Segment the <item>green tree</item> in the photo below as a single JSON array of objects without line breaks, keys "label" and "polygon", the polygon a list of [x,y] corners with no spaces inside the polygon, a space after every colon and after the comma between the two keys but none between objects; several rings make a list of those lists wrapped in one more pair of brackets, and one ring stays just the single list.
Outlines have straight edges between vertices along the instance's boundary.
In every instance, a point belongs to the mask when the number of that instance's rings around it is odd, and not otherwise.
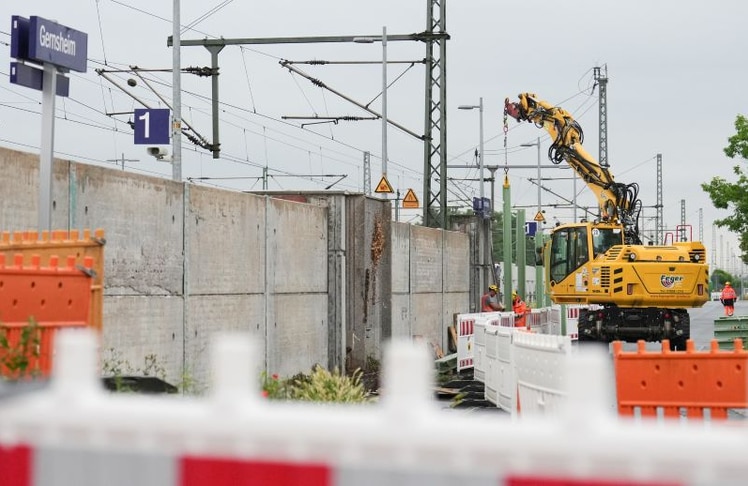
[{"label": "green tree", "polygon": [[[715,177],[710,182],[702,184],[702,189],[708,193],[715,208],[724,209],[733,208],[732,215],[713,221],[717,226],[724,227],[740,235],[740,248],[742,252],[742,261],[748,264],[748,176],[740,166],[736,165],[733,170],[736,177],[733,183],[721,177]],[[748,162],[748,118],[742,115],[737,115],[735,122],[736,133],[728,139],[728,146],[723,149],[725,154],[732,159],[738,157]]]}]

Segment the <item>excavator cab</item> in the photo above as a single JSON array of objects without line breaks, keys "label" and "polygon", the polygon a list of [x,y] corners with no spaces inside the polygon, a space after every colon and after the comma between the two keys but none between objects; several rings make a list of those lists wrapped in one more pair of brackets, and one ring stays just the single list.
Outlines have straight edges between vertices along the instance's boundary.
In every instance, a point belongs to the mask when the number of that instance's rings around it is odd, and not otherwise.
[{"label": "excavator cab", "polygon": [[598,258],[613,246],[624,244],[623,229],[621,225],[612,223],[579,223],[563,225],[554,229],[546,252],[548,256],[547,269],[549,276],[548,283],[553,287],[591,260]]}]

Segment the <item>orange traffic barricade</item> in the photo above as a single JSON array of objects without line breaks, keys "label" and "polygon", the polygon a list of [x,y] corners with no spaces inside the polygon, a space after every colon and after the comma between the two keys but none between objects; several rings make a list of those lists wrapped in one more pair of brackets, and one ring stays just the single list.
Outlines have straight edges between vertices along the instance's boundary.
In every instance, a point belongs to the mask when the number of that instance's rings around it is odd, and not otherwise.
[{"label": "orange traffic barricade", "polygon": [[48,261],[51,256],[56,255],[66,256],[71,255],[75,256],[75,264],[83,266],[85,258],[89,257],[93,258],[93,280],[91,288],[91,305],[87,322],[89,326],[101,331],[103,323],[103,298],[105,234],[103,229],[97,229],[93,231],[86,229],[81,232],[76,230],[69,231],[63,230],[45,231],[41,232],[29,231],[4,232],[0,233],[0,254],[5,255],[7,262],[17,254],[22,254],[25,261],[33,255],[39,255],[42,261]]},{"label": "orange traffic barricade", "polygon": [[620,341],[613,342],[613,347],[618,411],[620,416],[634,416],[638,414],[643,417],[675,417],[727,419],[729,409],[748,408],[748,377],[745,372],[748,367],[748,352],[743,349],[742,340],[736,338],[733,351],[720,350],[717,340],[711,340],[709,351],[695,351],[693,340],[687,340],[686,351],[670,351],[668,340],[663,340],[661,351],[647,351],[645,341],[638,341],[636,351],[624,352]]},{"label": "orange traffic barricade", "polygon": [[88,327],[92,295],[91,290],[93,279],[93,259],[85,256],[81,266],[76,263],[76,255],[71,255],[61,262],[57,256],[51,256],[44,265],[39,255],[34,255],[24,261],[24,254],[16,254],[9,263],[4,254],[0,253],[0,374],[12,378],[40,375],[47,376],[51,372],[55,332],[63,327]]}]

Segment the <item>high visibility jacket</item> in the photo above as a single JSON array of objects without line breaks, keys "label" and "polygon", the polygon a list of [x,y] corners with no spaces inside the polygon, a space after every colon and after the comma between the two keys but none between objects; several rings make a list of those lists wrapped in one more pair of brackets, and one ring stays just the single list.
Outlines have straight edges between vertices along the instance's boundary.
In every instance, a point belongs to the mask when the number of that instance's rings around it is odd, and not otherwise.
[{"label": "high visibility jacket", "polygon": [[722,291],[720,298],[723,304],[728,305],[733,305],[737,297],[735,290],[731,287],[725,287]]},{"label": "high visibility jacket", "polygon": [[513,311],[515,315],[515,327],[525,327],[525,323],[526,319],[525,317],[529,310],[525,302],[520,299],[521,298],[516,298],[512,303],[513,307]]}]

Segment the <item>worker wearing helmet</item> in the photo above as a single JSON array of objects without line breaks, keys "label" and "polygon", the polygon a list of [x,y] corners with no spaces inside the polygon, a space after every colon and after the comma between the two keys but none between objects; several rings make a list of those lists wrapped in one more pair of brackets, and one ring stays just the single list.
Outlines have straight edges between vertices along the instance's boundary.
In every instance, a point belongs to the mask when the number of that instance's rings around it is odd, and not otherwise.
[{"label": "worker wearing helmet", "polygon": [[733,316],[734,312],[734,303],[737,298],[735,291],[731,286],[730,281],[724,283],[725,284],[720,296],[720,300],[724,306],[725,312],[725,316]]},{"label": "worker wearing helmet", "polygon": [[504,311],[504,306],[499,302],[498,291],[498,286],[494,284],[489,285],[488,291],[482,296],[481,301],[481,312],[489,312]]},{"label": "worker wearing helmet", "polygon": [[517,291],[513,289],[512,296],[512,306],[514,314],[514,327],[526,327],[526,315],[529,311],[529,309],[525,302],[521,299]]}]

